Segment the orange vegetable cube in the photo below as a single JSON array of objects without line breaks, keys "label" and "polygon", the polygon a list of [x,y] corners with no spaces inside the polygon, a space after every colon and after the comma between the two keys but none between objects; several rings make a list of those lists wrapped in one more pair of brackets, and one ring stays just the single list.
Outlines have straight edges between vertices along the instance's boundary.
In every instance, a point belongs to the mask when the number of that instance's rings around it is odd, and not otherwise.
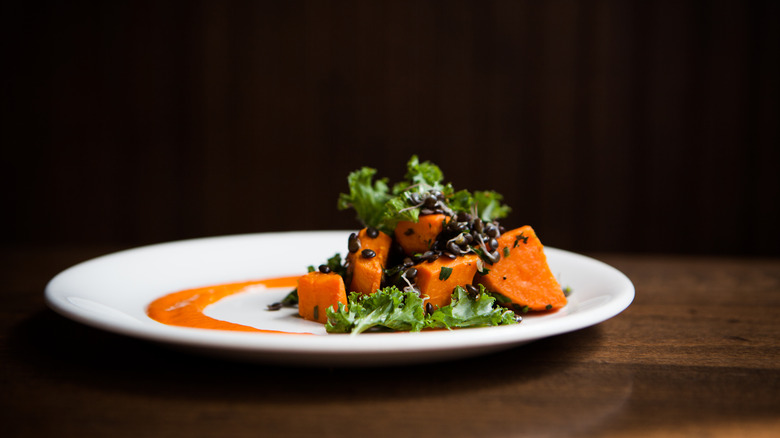
[{"label": "orange vegetable cube", "polygon": [[[349,290],[365,294],[371,294],[380,288],[387,260],[392,242],[392,238],[386,234],[380,231],[376,231],[376,237],[370,237],[368,229],[364,228],[357,234],[360,241],[360,249],[356,252],[347,254],[348,270],[348,275],[352,275]],[[373,257],[367,257],[362,253],[366,250],[373,251]]]},{"label": "orange vegetable cube", "polygon": [[319,322],[323,324],[327,322],[327,309],[332,306],[336,309],[339,302],[347,305],[347,297],[343,279],[340,275],[331,272],[327,274],[315,271],[302,276],[298,281],[298,295],[299,301],[298,308],[300,316],[307,320]]},{"label": "orange vegetable cube", "polygon": [[417,270],[416,283],[423,296],[428,295],[426,303],[430,303],[435,307],[442,307],[450,304],[453,289],[459,285],[472,284],[477,268],[478,255],[467,255],[451,259],[442,256],[432,262],[423,262],[414,266]]},{"label": "orange vegetable cube", "polygon": [[430,249],[437,236],[442,232],[444,226],[450,217],[442,214],[421,215],[418,222],[404,221],[400,221],[395,228],[394,233],[396,240],[404,250],[407,255],[412,255],[416,253],[423,253]]},{"label": "orange vegetable cube", "polygon": [[490,271],[485,275],[477,275],[477,282],[482,284],[490,291],[499,293],[510,299],[513,303],[522,308],[526,306],[531,310],[539,311],[544,310],[554,310],[562,307],[568,302],[560,285],[553,275],[548,265],[542,244],[530,226],[524,226],[504,233],[498,238],[500,259],[496,264],[484,266]]}]

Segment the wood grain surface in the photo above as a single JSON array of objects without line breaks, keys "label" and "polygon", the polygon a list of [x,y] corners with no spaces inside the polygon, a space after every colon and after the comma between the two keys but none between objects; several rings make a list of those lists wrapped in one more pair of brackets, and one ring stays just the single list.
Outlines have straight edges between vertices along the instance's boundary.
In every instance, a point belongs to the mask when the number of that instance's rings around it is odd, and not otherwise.
[{"label": "wood grain surface", "polygon": [[45,307],[42,293],[48,279],[77,262],[122,248],[114,247],[24,248],[0,251],[3,305],[0,309],[0,415],[4,437],[56,436],[65,437],[247,436],[322,437],[367,436],[530,437],[565,436],[778,436],[780,425],[780,260],[648,255],[592,254],[626,273],[636,286],[636,300],[625,312],[601,324],[495,354],[464,360],[405,367],[355,368],[296,368],[222,361],[92,329],[63,318]]}]

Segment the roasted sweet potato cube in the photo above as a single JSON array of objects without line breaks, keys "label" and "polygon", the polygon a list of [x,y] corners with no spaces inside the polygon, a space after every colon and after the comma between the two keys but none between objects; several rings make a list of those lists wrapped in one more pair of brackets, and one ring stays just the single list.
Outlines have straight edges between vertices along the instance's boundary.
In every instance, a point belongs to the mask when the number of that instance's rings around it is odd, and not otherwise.
[{"label": "roasted sweet potato cube", "polygon": [[[382,281],[384,270],[387,260],[392,242],[392,238],[383,232],[375,231],[375,237],[371,237],[374,233],[369,233],[368,229],[364,228],[357,234],[360,241],[360,249],[353,253],[347,254],[348,268],[348,273],[351,277],[349,291],[359,292],[363,294],[370,294],[379,289]],[[367,250],[371,251],[372,256],[368,257],[363,252]]]},{"label": "roasted sweet potato cube", "polygon": [[567,301],[560,285],[549,268],[542,244],[531,226],[524,226],[504,233],[498,238],[500,259],[497,263],[485,267],[490,271],[485,275],[477,275],[477,282],[482,284],[490,291],[499,293],[510,299],[517,306],[521,308],[526,306],[531,310],[537,311],[558,309],[564,306]]},{"label": "roasted sweet potato cube", "polygon": [[339,302],[347,305],[347,297],[343,279],[340,275],[333,273],[324,273],[315,271],[302,276],[298,281],[299,314],[305,319],[319,322],[323,324],[327,322],[327,316],[326,311],[331,306],[337,308]]},{"label": "roasted sweet potato cube", "polygon": [[472,284],[477,268],[478,257],[474,255],[467,255],[451,259],[442,256],[432,262],[425,262],[415,265],[417,272],[416,282],[423,296],[428,296],[426,303],[430,303],[436,308],[450,304],[453,289],[459,285]]}]

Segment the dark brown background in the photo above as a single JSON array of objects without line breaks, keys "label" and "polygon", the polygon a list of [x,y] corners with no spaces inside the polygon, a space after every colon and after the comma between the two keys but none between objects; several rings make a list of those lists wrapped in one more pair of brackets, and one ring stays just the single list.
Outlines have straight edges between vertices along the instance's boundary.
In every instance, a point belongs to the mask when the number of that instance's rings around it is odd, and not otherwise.
[{"label": "dark brown background", "polygon": [[348,1],[214,2],[16,2],[2,6],[3,58],[2,170],[3,242],[9,245],[68,244],[139,244],[210,235],[302,229],[355,228],[352,213],[334,211],[338,193],[346,189],[345,174],[363,164],[394,180],[401,177],[410,154],[438,163],[457,188],[498,189],[514,209],[507,225],[533,224],[547,245],[582,251],[617,251],[780,255],[780,165],[778,87],[780,48],[778,2],[686,1],[631,2],[607,1],[352,2]]}]

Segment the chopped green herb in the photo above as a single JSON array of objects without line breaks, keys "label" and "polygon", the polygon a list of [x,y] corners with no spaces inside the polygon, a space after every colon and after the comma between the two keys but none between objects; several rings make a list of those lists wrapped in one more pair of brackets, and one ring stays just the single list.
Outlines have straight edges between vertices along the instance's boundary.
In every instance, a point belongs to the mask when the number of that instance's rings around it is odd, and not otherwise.
[{"label": "chopped green herb", "polygon": [[518,235],[517,235],[514,243],[513,248],[518,246],[520,240],[521,241],[522,240],[524,244],[527,244],[528,238],[528,236],[525,236],[523,232],[522,232]]},{"label": "chopped green herb", "polygon": [[553,306],[550,304],[549,304],[545,306],[546,310],[551,310]]},{"label": "chopped green herb", "polygon": [[508,258],[510,254],[510,249],[507,247],[505,247],[504,246],[503,251],[504,258]]},{"label": "chopped green herb", "polygon": [[572,289],[570,286],[566,286],[562,288],[562,292],[563,291],[565,297],[567,297],[572,293]]},{"label": "chopped green herb", "polygon": [[446,267],[442,267],[439,274],[439,280],[443,281],[447,280],[450,276],[453,270],[452,268]]},{"label": "chopped green herb", "polygon": [[315,320],[319,319],[319,306],[317,305],[315,305],[313,311],[313,316]]}]

